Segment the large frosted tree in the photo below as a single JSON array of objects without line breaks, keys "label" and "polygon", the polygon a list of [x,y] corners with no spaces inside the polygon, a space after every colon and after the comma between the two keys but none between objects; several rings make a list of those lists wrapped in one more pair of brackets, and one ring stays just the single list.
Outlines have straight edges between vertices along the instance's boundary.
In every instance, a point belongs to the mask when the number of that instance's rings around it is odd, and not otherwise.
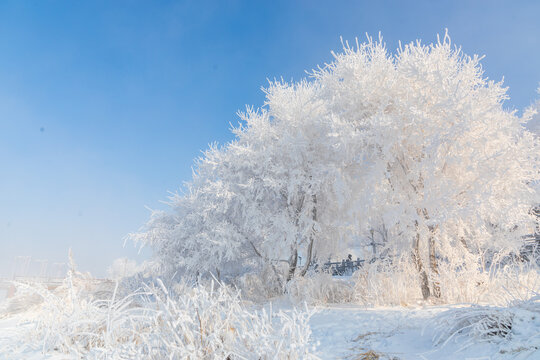
[{"label": "large frosted tree", "polygon": [[334,124],[327,115],[324,102],[319,99],[319,87],[305,81],[297,84],[272,83],[267,90],[267,106],[258,112],[250,109],[240,115],[243,122],[234,131],[237,139],[221,148],[212,147],[198,160],[193,180],[181,194],[174,195],[170,200],[173,212],[155,212],[143,232],[131,236],[136,240],[152,245],[164,270],[170,273],[180,270],[185,274],[212,273],[231,278],[249,272],[270,271],[281,288],[295,275],[304,276],[316,257],[327,257],[336,247],[335,240],[339,235],[336,218],[341,216],[337,206],[343,202],[335,199],[336,189],[343,180],[341,176],[341,163],[335,160],[341,157],[340,136],[334,136]]},{"label": "large frosted tree", "polygon": [[266,91],[267,99],[262,109],[241,114],[241,125],[234,130],[237,139],[220,148],[212,147],[199,159],[193,180],[183,192],[171,197],[171,211],[154,213],[146,227],[132,238],[152,245],[165,271],[187,274],[215,272],[231,278],[248,273],[270,272],[281,286],[293,277],[305,275],[309,265],[333,255],[342,256],[344,250],[374,230],[384,229],[386,252],[405,257],[416,269],[423,297],[440,296],[439,268],[479,267],[480,258],[488,252],[505,253],[518,249],[523,235],[530,233],[535,221],[529,210],[540,200],[533,185],[539,178],[538,140],[526,130],[517,115],[503,108],[507,90],[501,84],[485,79],[477,57],[466,57],[445,38],[432,46],[413,43],[399,49],[396,54],[389,53],[381,42],[370,41],[352,48],[347,45],[334,61],[313,73],[311,79],[294,84],[272,83]]},{"label": "large frosted tree", "polygon": [[[502,107],[507,91],[498,83],[484,79],[478,56],[466,57],[447,38],[433,45],[423,46],[419,42],[400,48],[395,56],[389,56],[382,44],[370,42],[354,50],[347,47],[330,66],[315,74],[316,79],[326,91],[333,112],[342,118],[341,122],[353,124],[363,159],[360,183],[362,195],[359,201],[358,230],[373,228],[379,221],[390,233],[390,245],[400,252],[411,249],[413,261],[421,277],[422,292],[425,298],[431,295],[439,296],[441,290],[437,282],[439,262],[450,263],[456,269],[467,263],[477,267],[478,256],[489,250],[500,252],[518,250],[523,235],[530,233],[534,222],[529,210],[539,199],[532,185],[539,178],[538,143],[523,127],[519,118]],[[428,283],[428,276],[432,281],[431,292]],[[352,177],[353,186],[357,179]]]}]

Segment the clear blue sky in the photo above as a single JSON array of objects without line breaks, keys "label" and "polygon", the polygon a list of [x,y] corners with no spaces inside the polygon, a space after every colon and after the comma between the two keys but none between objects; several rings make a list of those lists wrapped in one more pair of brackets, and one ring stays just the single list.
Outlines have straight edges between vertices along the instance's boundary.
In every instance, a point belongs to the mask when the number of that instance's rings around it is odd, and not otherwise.
[{"label": "clear blue sky", "polygon": [[113,259],[124,256],[141,259],[149,254],[138,255],[131,243],[123,249],[123,236],[138,229],[149,215],[145,205],[157,209],[170,191],[176,191],[191,175],[192,160],[212,141],[230,141],[229,122],[236,123],[236,111],[248,104],[260,106],[264,99],[260,89],[268,78],[300,79],[308,70],[331,60],[330,50],[340,50],[339,35],[351,40],[381,31],[390,49],[396,48],[398,39],[407,42],[418,38],[430,43],[447,27],[453,40],[468,54],[479,53],[487,56],[483,62],[488,78],[499,80],[504,76],[511,98],[505,106],[519,110],[533,102],[540,77],[540,1],[190,1],[18,1],[0,1],[0,274],[9,274],[13,256],[26,255],[51,261],[66,261],[68,248],[72,247],[79,266],[101,277]]}]

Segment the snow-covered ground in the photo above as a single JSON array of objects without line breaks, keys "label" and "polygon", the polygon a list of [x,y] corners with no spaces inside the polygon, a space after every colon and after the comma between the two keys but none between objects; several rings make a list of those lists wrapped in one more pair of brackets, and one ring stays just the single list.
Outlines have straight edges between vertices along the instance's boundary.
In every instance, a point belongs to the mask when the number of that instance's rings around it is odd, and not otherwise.
[{"label": "snow-covered ground", "polygon": [[[530,346],[524,346],[522,342],[540,334],[540,323],[534,316],[522,318],[521,325],[517,322],[509,338],[494,337],[490,339],[475,339],[470,337],[455,335],[445,344],[437,343],[437,339],[440,334],[440,322],[441,314],[458,311],[468,311],[465,306],[432,306],[413,308],[396,307],[367,309],[356,305],[331,305],[317,308],[317,312],[311,317],[312,341],[316,348],[316,355],[322,359],[433,359],[442,360],[469,359],[473,360],[504,359],[540,359],[540,350]],[[73,358],[62,354],[43,354],[38,350],[19,352],[15,349],[31,326],[21,315],[0,320],[0,359],[44,359],[55,360]]]},{"label": "snow-covered ground", "polygon": [[500,353],[501,348],[497,338],[493,342],[486,341],[478,341],[469,345],[469,339],[461,337],[456,337],[455,341],[450,341],[446,344],[437,344],[438,327],[437,317],[444,312],[451,311],[456,307],[439,306],[414,309],[394,308],[363,309],[355,306],[332,306],[321,309],[311,320],[311,326],[313,333],[313,341],[319,342],[318,355],[323,359],[398,359],[402,360],[413,359],[453,360],[458,359],[528,359],[540,358],[540,350],[533,353],[531,351]]},{"label": "snow-covered ground", "polygon": [[21,316],[17,316],[4,319],[0,319],[0,359],[4,360],[40,360],[45,359],[52,360],[71,359],[64,354],[44,354],[40,351],[27,349],[27,350],[20,351],[20,341],[26,337],[28,331],[32,325],[28,321],[24,321]]}]

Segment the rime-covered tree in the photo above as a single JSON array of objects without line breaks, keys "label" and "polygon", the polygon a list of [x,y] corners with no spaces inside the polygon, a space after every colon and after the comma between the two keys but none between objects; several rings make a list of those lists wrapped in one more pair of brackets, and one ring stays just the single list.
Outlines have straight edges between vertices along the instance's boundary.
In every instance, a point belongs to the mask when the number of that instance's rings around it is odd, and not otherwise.
[{"label": "rime-covered tree", "polygon": [[[371,229],[377,224],[383,224],[390,234],[390,246],[400,252],[411,249],[413,261],[420,275],[423,296],[439,296],[441,290],[437,280],[440,261],[456,270],[464,264],[478,266],[479,256],[490,250],[500,252],[518,250],[522,236],[530,232],[533,225],[530,209],[538,200],[538,194],[530,184],[539,178],[538,143],[530,133],[524,129],[518,116],[503,108],[503,101],[507,98],[506,91],[500,84],[483,78],[478,56],[468,57],[451,45],[447,35],[442,42],[426,46],[418,42],[400,48],[395,56],[389,55],[382,44],[370,42],[361,45],[355,50],[348,47],[329,66],[315,74],[315,79],[327,93],[328,105],[341,120],[354,126],[358,153],[363,160],[359,179],[352,177],[352,185],[359,184],[362,195],[358,203],[358,231]],[[432,282],[431,291],[428,282],[430,277]]]},{"label": "rime-covered tree", "polygon": [[[465,266],[480,268],[486,253],[506,253],[519,248],[523,235],[530,232],[535,222],[529,210],[538,202],[538,194],[533,185],[539,178],[538,140],[523,127],[521,119],[503,107],[507,91],[501,84],[484,79],[478,56],[467,57],[445,37],[443,41],[427,46],[417,42],[401,47],[396,54],[389,53],[381,42],[368,41],[353,48],[346,46],[333,62],[313,72],[310,80],[292,84],[274,82],[266,90],[267,98],[263,109],[241,113],[241,125],[233,130],[237,139],[220,148],[212,147],[199,159],[194,177],[184,193],[171,197],[171,211],[154,213],[144,230],[132,237],[152,245],[163,268],[170,272],[181,271],[185,274],[213,272],[232,278],[247,273],[270,273],[281,286],[294,276],[303,276],[311,263],[342,251],[366,234],[384,233],[386,252],[405,257],[417,268],[423,297],[439,296],[445,285],[438,282],[441,267],[454,271]],[[306,260],[299,268],[298,256]]]},{"label": "rime-covered tree", "polygon": [[[233,277],[248,272],[259,272],[265,269],[274,275],[276,281],[281,287],[295,275],[304,276],[316,255],[321,258],[335,249],[335,240],[338,236],[336,216],[341,217],[338,207],[340,203],[335,197],[341,182],[341,163],[337,160],[343,150],[340,137],[335,135],[334,123],[325,110],[325,103],[319,97],[319,87],[315,84],[304,81],[297,84],[272,83],[267,90],[267,103],[264,109],[257,111],[249,110],[239,115],[243,121],[234,131],[237,139],[221,148],[212,147],[198,160],[193,180],[184,193],[175,195],[170,199],[173,212],[155,212],[143,232],[131,236],[136,240],[151,244],[165,270],[170,273],[180,270],[186,273],[213,272],[222,276]],[[299,256],[304,260],[300,267]]]}]

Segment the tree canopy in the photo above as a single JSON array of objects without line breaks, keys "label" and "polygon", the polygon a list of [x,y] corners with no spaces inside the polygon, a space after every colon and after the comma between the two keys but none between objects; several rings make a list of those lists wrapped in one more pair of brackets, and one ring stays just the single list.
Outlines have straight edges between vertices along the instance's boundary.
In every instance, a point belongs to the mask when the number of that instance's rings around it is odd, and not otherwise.
[{"label": "tree canopy", "polygon": [[539,139],[524,128],[522,119],[502,106],[508,94],[502,84],[484,78],[479,56],[465,56],[446,35],[442,41],[427,46],[417,42],[400,47],[395,53],[390,53],[382,42],[371,39],[352,48],[346,42],[342,52],[334,55],[334,61],[312,72],[309,79],[294,83],[273,81],[266,90],[266,103],[259,109],[248,108],[240,115],[241,123],[233,131],[236,139],[221,147],[211,146],[197,162],[192,181],[181,191],[170,198],[170,211],[155,211],[144,228],[131,238],[152,246],[163,271],[169,273],[180,271],[184,276],[207,273],[233,278],[246,274],[268,274],[281,287],[294,276],[304,276],[311,265],[344,255],[345,249],[366,245],[366,237],[377,235],[386,255],[403,257],[417,268],[424,297],[439,294],[438,272],[441,264],[455,269],[466,265],[477,266],[487,253],[506,253],[518,250],[525,235],[533,231],[536,221],[530,210],[540,199],[534,184],[540,180]]}]

